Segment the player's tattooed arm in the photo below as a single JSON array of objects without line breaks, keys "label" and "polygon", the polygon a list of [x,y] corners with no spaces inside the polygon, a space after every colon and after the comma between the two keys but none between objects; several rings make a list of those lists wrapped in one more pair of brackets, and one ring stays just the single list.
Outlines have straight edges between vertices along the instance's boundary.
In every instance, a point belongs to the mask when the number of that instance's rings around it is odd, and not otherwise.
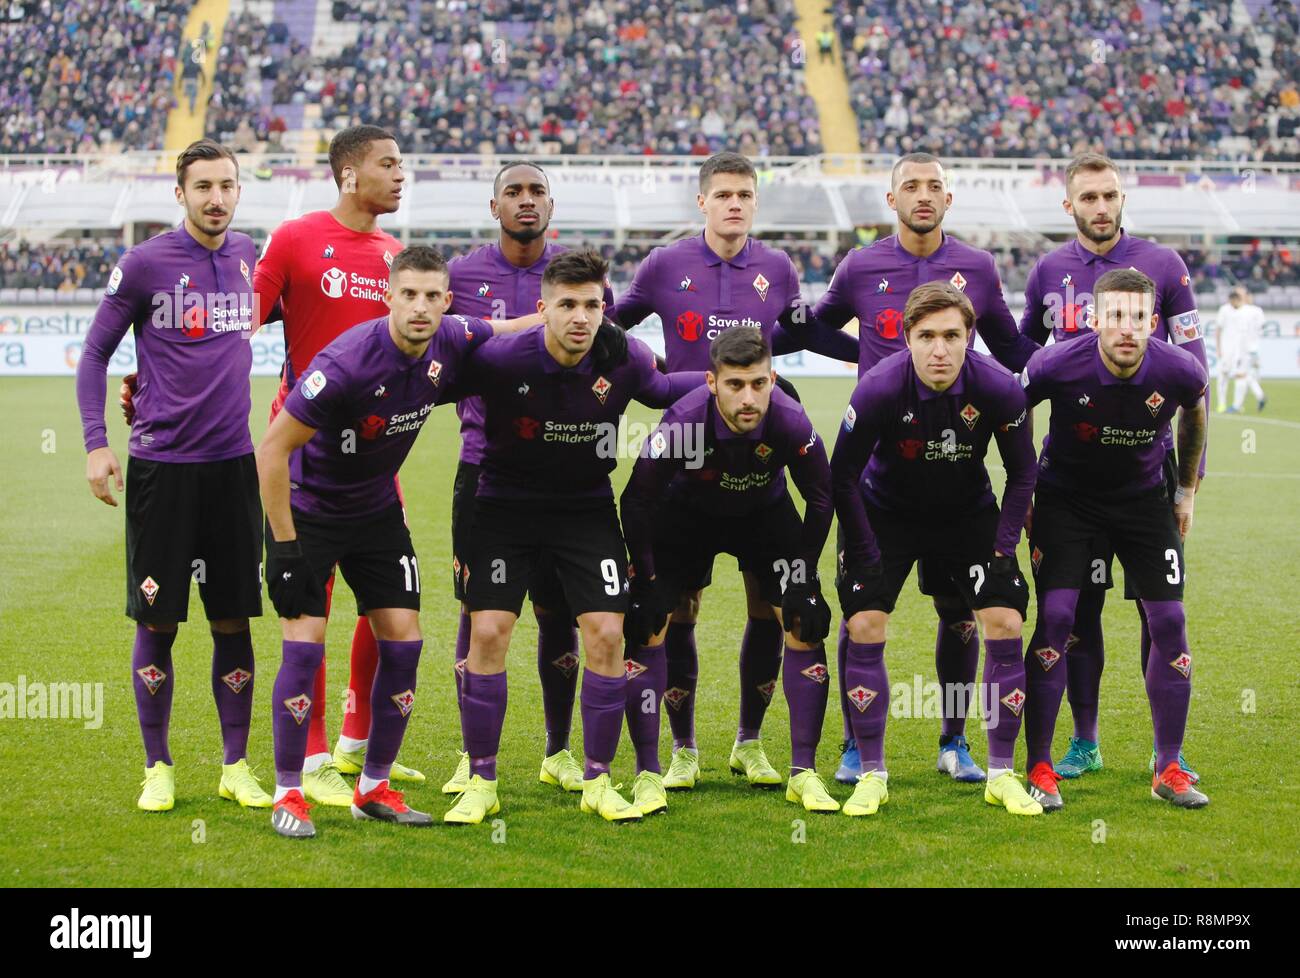
[{"label": "player's tattooed arm", "polygon": [[290,477],[289,462],[292,452],[303,446],[313,437],[317,430],[301,422],[286,410],[281,410],[269,427],[255,453],[260,489],[264,508],[274,542],[293,541],[297,536],[290,507]]},{"label": "player's tattooed arm", "polygon": [[1177,450],[1179,485],[1175,493],[1174,512],[1181,536],[1186,538],[1191,528],[1194,499],[1199,480],[1198,469],[1205,445],[1207,430],[1207,413],[1204,399],[1200,399],[1194,406],[1180,408],[1177,436]]}]

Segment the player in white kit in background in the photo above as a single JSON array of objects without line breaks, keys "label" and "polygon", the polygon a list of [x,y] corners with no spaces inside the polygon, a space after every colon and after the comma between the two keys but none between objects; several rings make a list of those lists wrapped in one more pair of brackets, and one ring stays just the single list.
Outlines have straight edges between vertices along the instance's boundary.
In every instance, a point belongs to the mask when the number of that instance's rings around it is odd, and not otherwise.
[{"label": "player in white kit in background", "polygon": [[[1259,342],[1265,315],[1260,307],[1249,302],[1249,294],[1244,286],[1236,286],[1229,292],[1229,301],[1220,307],[1217,318],[1217,353],[1218,359],[1217,408],[1219,412],[1239,413],[1244,404],[1247,387],[1255,398],[1258,410],[1262,412],[1267,400],[1259,381]],[[1227,394],[1231,378],[1237,379],[1232,406],[1227,406]]]}]

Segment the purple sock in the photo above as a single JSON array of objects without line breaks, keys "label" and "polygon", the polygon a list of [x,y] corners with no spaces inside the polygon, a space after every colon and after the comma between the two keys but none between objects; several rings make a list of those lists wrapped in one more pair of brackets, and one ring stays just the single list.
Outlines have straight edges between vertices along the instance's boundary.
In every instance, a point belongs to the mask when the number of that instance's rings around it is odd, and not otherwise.
[{"label": "purple sock", "polygon": [[589,780],[608,772],[617,750],[627,699],[627,681],[624,676],[608,677],[594,673],[589,667],[583,670],[581,705],[585,761],[585,778]]},{"label": "purple sock", "polygon": [[846,744],[854,739],[846,683],[847,653],[849,640],[846,622],[841,619],[837,642],[837,681],[842,720],[842,739]]},{"label": "purple sock", "polygon": [[254,658],[250,630],[232,634],[213,632],[212,687],[222,733],[223,747],[223,764],[233,764],[246,756],[253,709],[254,676]]},{"label": "purple sock", "polygon": [[1149,659],[1145,681],[1153,719],[1156,755],[1156,772],[1160,773],[1171,763],[1178,761],[1184,738],[1192,687],[1191,677],[1192,661],[1187,640],[1184,605],[1180,600],[1167,601],[1143,601],[1150,629],[1152,654]]},{"label": "purple sock", "polygon": [[1078,589],[1053,589],[1040,593],[1038,621],[1025,657],[1026,701],[1023,716],[1027,748],[1027,763],[1030,772],[1038,762],[1052,764],[1051,751],[1055,724],[1066,683],[1067,670],[1060,661],[1065,655],[1065,644],[1073,625],[1079,593]]},{"label": "purple sock", "polygon": [[457,701],[459,707],[462,695],[463,677],[465,666],[464,664],[469,652],[471,633],[471,619],[469,614],[462,609],[459,616],[454,665],[454,678]]},{"label": "purple sock", "polygon": [[1145,606],[1145,602],[1139,600],[1134,602],[1140,619],[1140,663],[1144,679],[1146,678],[1152,643],[1152,638],[1148,616],[1148,610]]},{"label": "purple sock", "polygon": [[804,769],[815,770],[817,749],[829,699],[829,673],[824,643],[810,650],[793,649],[787,644],[784,649],[783,690],[789,708],[792,753],[791,758],[791,777]]},{"label": "purple sock", "polygon": [[325,644],[284,640],[282,644],[282,661],[273,686],[272,699],[274,751],[277,785],[300,787],[304,760],[306,755],[310,716],[314,708],[323,708],[323,704],[314,704],[311,697],[316,674],[324,658]]},{"label": "purple sock", "polygon": [[643,646],[633,658],[625,659],[626,681],[626,716],[629,735],[635,749],[637,772],[646,771],[660,773],[661,769],[658,754],[660,727],[660,706],[666,686],[667,669],[664,644]]},{"label": "purple sock", "polygon": [[1098,742],[1098,718],[1100,683],[1104,665],[1104,647],[1102,627],[1102,613],[1105,591],[1081,591],[1076,611],[1073,631],[1066,641],[1067,697],[1071,708],[1075,737],[1094,743]]},{"label": "purple sock", "polygon": [[943,716],[941,724],[941,738],[945,739],[964,735],[966,718],[970,714],[979,661],[979,638],[976,623],[971,613],[964,609],[959,612],[945,610],[940,612],[935,645],[935,658],[937,678],[942,690]]},{"label": "purple sock", "polygon": [[471,775],[478,775],[489,781],[497,780],[496,762],[507,702],[506,672],[488,675],[471,673],[467,668],[463,675],[461,718],[463,740],[471,760]]},{"label": "purple sock", "polygon": [[414,704],[419,659],[423,644],[421,640],[407,641],[377,640],[379,660],[371,691],[371,718],[364,770],[365,776],[377,781],[387,780],[401,745]]},{"label": "purple sock", "polygon": [[665,645],[667,667],[666,690],[663,698],[669,707],[668,714],[674,749],[681,747],[696,748],[694,720],[695,703],[698,680],[698,656],[695,639],[695,623],[670,622],[667,629]]},{"label": "purple sock", "polygon": [[775,619],[761,619],[750,617],[747,622],[740,649],[739,660],[740,684],[740,709],[737,741],[746,741],[758,738],[765,713],[774,693],[779,678],[784,638],[780,623]]},{"label": "purple sock", "polygon": [[847,700],[853,708],[851,720],[862,763],[862,771],[885,771],[884,754],[884,739],[890,699],[890,691],[884,659],[885,643],[857,643],[849,639],[846,650],[846,683],[848,687]]},{"label": "purple sock", "polygon": [[577,632],[568,618],[548,613],[539,613],[536,617],[538,626],[537,663],[541,685],[546,735],[546,757],[568,748],[573,716],[573,709],[577,691],[577,679],[579,663]]},{"label": "purple sock", "polygon": [[132,656],[133,683],[138,715],[146,756],[146,766],[151,767],[159,760],[171,766],[172,760],[168,745],[168,734],[173,694],[173,668],[171,651],[177,632],[150,631],[144,624],[137,624]]},{"label": "purple sock", "polygon": [[1026,700],[1026,681],[1022,638],[998,640],[985,639],[986,653],[983,674],[984,703],[983,711],[988,723],[988,763],[990,768],[1014,769],[1015,746],[1021,727],[1021,717]]}]

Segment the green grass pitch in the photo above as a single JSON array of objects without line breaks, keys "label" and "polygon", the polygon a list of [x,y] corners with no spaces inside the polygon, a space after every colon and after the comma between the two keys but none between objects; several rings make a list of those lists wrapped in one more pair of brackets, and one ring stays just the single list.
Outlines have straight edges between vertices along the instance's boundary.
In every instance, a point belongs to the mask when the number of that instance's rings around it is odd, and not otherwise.
[{"label": "green grass pitch", "polygon": [[[134,809],[143,763],[128,668],[133,626],[123,615],[123,513],[95,501],[88,491],[72,379],[6,379],[0,386],[0,440],[5,476],[0,543],[0,683],[103,683],[103,726],[88,730],[80,719],[0,719],[0,763],[9,777],[0,807],[4,884],[45,886],[452,885],[1195,886],[1293,884],[1300,866],[1290,748],[1299,727],[1295,561],[1300,551],[1300,383],[1271,382],[1268,414],[1212,419],[1210,464],[1189,546],[1188,609],[1196,678],[1186,750],[1213,801],[1203,812],[1176,811],[1151,799],[1147,769],[1151,723],[1138,667],[1137,616],[1115,590],[1105,612],[1108,664],[1103,681],[1101,734],[1106,770],[1063,786],[1066,808],[1052,817],[1016,818],[983,803],[981,786],[956,784],[934,771],[937,719],[891,717],[888,732],[891,802],[873,819],[807,815],[777,792],[752,791],[727,773],[726,761],[737,718],[737,648],[745,617],[742,589],[732,559],[719,559],[697,631],[701,660],[698,719],[704,779],[696,792],[671,796],[667,816],[619,827],[579,813],[577,798],[537,783],[542,727],[533,624],[527,611],[517,630],[510,666],[510,702],[500,757],[501,826],[419,831],[353,821],[346,809],[316,810],[319,838],[299,844],[274,835],[267,816],[218,799],[219,733],[209,686],[210,646],[196,592],[175,648],[176,696],[171,728],[179,797],[174,812],[149,816]],[[401,475],[423,579],[425,649],[419,696],[401,759],[426,771],[430,783],[408,793],[413,806],[441,815],[447,806],[437,787],[452,769],[460,739],[451,670],[456,615],[449,585],[449,498],[458,443],[454,411],[437,410]],[[887,659],[892,684],[933,680],[934,611],[909,583],[892,622]],[[267,616],[253,623],[258,672],[251,758],[268,785],[272,779],[269,697],[281,647],[276,620]],[[338,733],[354,604],[340,579],[329,635],[329,737]],[[847,380],[805,380],[798,384],[818,429],[832,441],[851,387]],[[778,768],[789,762],[787,711],[778,694],[765,721],[765,745]],[[832,695],[818,765],[829,780],[838,753],[840,718]],[[254,381],[254,434],[260,435],[274,382]],[[126,430],[112,409],[109,424],[113,445],[125,463]],[[614,775],[629,783],[634,770],[625,735]],[[1057,728],[1057,756],[1071,731],[1067,705]],[[973,751],[983,761],[985,735],[972,723]],[[828,545],[820,571],[830,579],[833,548]],[[631,463],[624,460],[614,480],[621,487]]]}]

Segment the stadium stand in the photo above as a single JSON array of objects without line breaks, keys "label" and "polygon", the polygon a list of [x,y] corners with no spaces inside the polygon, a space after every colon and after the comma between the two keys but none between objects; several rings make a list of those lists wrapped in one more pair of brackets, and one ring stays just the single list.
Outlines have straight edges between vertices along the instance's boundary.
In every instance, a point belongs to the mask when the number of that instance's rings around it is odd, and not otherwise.
[{"label": "stadium stand", "polygon": [[1186,0],[1165,4],[1143,0],[1114,3],[973,0],[939,5],[921,0],[834,1],[834,19],[844,51],[864,153],[924,150],[965,157],[1062,157],[1092,148],[1122,159],[1300,160],[1295,136],[1298,119],[1296,35],[1300,25],[1293,2]]},{"label": "stadium stand", "polygon": [[182,25],[191,5],[187,0],[44,0],[40,3],[4,5],[11,17],[0,32],[0,153],[82,153],[161,148],[168,111],[177,103],[175,86]]}]

